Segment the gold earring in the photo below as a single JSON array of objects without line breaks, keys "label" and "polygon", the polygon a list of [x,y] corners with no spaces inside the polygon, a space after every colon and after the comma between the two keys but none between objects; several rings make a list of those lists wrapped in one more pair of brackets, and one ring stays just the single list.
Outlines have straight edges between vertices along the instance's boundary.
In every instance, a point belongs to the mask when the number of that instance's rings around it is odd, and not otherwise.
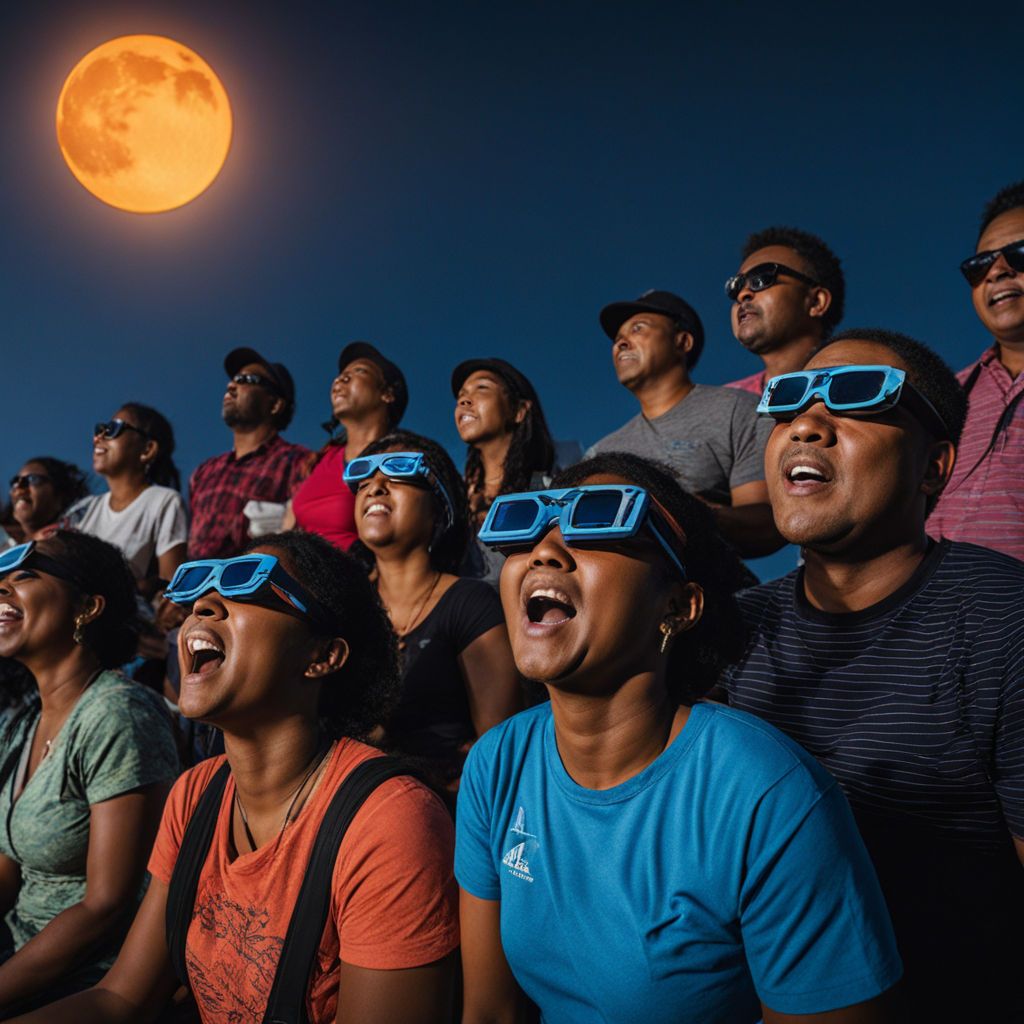
[{"label": "gold earring", "polygon": [[663,620],[659,625],[659,629],[662,634],[662,638],[660,646],[660,651],[662,655],[666,654],[675,632],[674,628],[667,620]]},{"label": "gold earring", "polygon": [[84,616],[80,616],[75,619],[75,626],[73,634],[73,639],[76,644],[80,645],[84,645],[85,638],[83,630],[84,624]]}]

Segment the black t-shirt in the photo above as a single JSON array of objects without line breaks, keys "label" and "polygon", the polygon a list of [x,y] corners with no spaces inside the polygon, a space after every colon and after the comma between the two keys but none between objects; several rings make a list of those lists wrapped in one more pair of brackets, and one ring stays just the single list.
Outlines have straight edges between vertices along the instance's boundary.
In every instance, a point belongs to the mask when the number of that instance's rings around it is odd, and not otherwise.
[{"label": "black t-shirt", "polygon": [[1024,1020],[1019,965],[1024,949],[1024,868],[1015,855],[1011,834],[1024,838],[1024,563],[978,546],[944,541],[934,545],[911,579],[893,595],[861,612],[837,615],[816,610],[805,598],[802,569],[740,594],[740,604],[751,632],[744,658],[725,675],[731,705],[762,717],[803,745],[837,778],[850,801],[887,898],[906,969],[906,982],[918,1020]]},{"label": "black t-shirt", "polygon": [[403,656],[403,690],[400,703],[390,719],[388,732],[391,742],[403,752],[442,763],[450,775],[459,773],[462,759],[457,748],[476,737],[465,686],[457,658],[477,638],[505,621],[500,601],[494,588],[481,580],[459,579],[443,594],[435,607],[417,627],[406,635]]}]

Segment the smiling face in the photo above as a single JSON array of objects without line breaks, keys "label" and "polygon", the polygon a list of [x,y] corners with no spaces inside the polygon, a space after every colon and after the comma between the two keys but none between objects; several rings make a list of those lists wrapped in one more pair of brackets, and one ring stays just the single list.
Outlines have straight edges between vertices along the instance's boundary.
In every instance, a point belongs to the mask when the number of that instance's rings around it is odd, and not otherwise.
[{"label": "smiling face", "polygon": [[[425,482],[388,479],[380,471],[358,483],[355,499],[355,516],[359,539],[374,553],[392,546],[405,550],[428,547],[433,536],[436,506],[433,494]],[[387,451],[406,451],[411,449],[392,446]]]},{"label": "smiling face", "polygon": [[[16,475],[20,481],[10,489],[10,497],[14,516],[29,537],[37,530],[54,522],[61,512],[60,502],[52,481],[45,467],[40,463],[31,461],[24,464]],[[23,482],[23,477],[32,476],[42,478],[32,483]]]},{"label": "smiling face", "polygon": [[[510,553],[501,572],[500,590],[513,653],[518,669],[524,676],[565,691],[594,694],[610,692],[638,673],[657,671],[666,661],[660,653],[660,623],[683,602],[683,595],[694,588],[681,582],[657,543],[643,533],[615,545],[567,546],[556,523],[531,549]],[[618,477],[599,475],[584,483],[630,483]]]},{"label": "smiling face", "polygon": [[[1013,270],[1001,254],[992,265],[983,280],[971,290],[975,310],[985,327],[1000,343],[1024,345],[1024,273]],[[1008,211],[995,218],[984,231],[976,247],[977,252],[995,250],[1024,238],[1024,207]]]},{"label": "smiling face", "polygon": [[527,404],[523,402],[518,410],[513,409],[507,387],[496,374],[487,370],[478,370],[467,377],[458,392],[455,410],[455,423],[461,439],[468,444],[489,441],[512,433],[516,424],[521,421],[527,411]]},{"label": "smiling face", "polygon": [[[886,550],[923,532],[926,497],[942,485],[934,476],[936,447],[921,424],[901,405],[878,415],[858,417],[833,414],[819,400],[791,420],[777,422],[769,439],[765,456],[766,480],[776,525],[787,541],[815,551],[855,556],[862,551]],[[807,369],[856,364],[888,365],[905,370],[910,369],[891,350],[877,343],[853,339],[829,344],[807,363]]]},{"label": "smiling face", "polygon": [[662,314],[642,312],[629,317],[619,328],[611,350],[618,381],[629,389],[634,390],[674,369],[683,365],[686,351],[693,345],[689,333],[678,331],[671,318]]},{"label": "smiling face", "polygon": [[[213,589],[196,600],[178,635],[178,647],[181,681],[178,704],[183,716],[217,725],[229,732],[301,712],[314,716],[319,694],[318,678],[325,641],[316,637],[305,619],[285,611],[249,602],[229,600]],[[282,552],[267,547],[256,552],[276,555],[288,572]]]},{"label": "smiling face", "polygon": [[[812,334],[821,334],[822,302],[815,299],[821,291],[796,278],[780,273],[775,284],[757,293],[745,286],[730,309],[733,333],[743,346],[756,355],[776,350],[791,341]],[[775,245],[757,250],[744,260],[738,272],[744,273],[761,264],[777,263],[814,278],[813,268],[797,253],[787,246]]]},{"label": "smiling face", "polygon": [[378,365],[369,359],[359,358],[346,365],[332,383],[330,395],[333,415],[340,420],[344,418],[358,420],[378,411],[391,400],[391,392]]},{"label": "smiling face", "polygon": [[132,411],[121,408],[112,418],[124,421],[128,426],[115,438],[94,436],[93,444],[92,463],[94,471],[106,477],[117,477],[136,472],[145,473],[146,467],[156,455],[156,444],[133,427],[140,428],[138,421]]},{"label": "smiling face", "polygon": [[[222,417],[227,427],[254,427],[270,422],[274,414],[282,408],[283,402],[271,385],[253,384],[237,384],[229,378],[222,404]],[[270,380],[267,368],[261,363],[248,363],[237,372],[241,374],[254,374]]]}]

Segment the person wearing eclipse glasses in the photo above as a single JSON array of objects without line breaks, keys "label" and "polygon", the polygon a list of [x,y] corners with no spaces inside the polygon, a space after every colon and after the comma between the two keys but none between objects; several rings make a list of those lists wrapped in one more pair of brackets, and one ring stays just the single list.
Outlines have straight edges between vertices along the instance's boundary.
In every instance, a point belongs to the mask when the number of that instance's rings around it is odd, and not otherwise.
[{"label": "person wearing eclipse glasses", "polygon": [[465,1024],[517,1023],[522,992],[540,1008],[542,1020],[564,1024],[635,1021],[650,1024],[735,1024],[798,1022],[861,1024],[888,1021],[885,1001],[901,970],[884,901],[846,801],[834,780],[792,741],[751,715],[701,700],[722,667],[742,651],[743,628],[733,595],[750,577],[718,533],[710,509],[677,486],[670,469],[629,454],[610,452],[558,473],[549,489],[496,497],[480,535],[507,555],[499,586],[519,672],[545,685],[551,700],[516,716],[482,736],[469,753],[459,790],[455,868],[460,887]]},{"label": "person wearing eclipse glasses", "polygon": [[382,718],[396,696],[398,681],[394,636],[361,565],[317,535],[292,531],[266,536],[239,557],[188,561],[174,575],[166,595],[190,613],[180,633],[181,713],[222,729],[226,753],[186,771],[171,791],[150,860],[151,884],[116,963],[98,986],[22,1019],[27,1023],[155,1020],[181,983],[190,988],[203,1024],[288,1020],[322,1024],[447,1024],[450,1020],[458,932],[452,822],[440,799],[401,765],[360,741]]},{"label": "person wearing eclipse glasses", "polygon": [[766,450],[767,482],[778,527],[787,540],[802,547],[806,564],[791,574],[738,596],[750,633],[744,656],[723,674],[730,705],[765,718],[806,748],[835,776],[847,794],[888,902],[905,970],[900,1022],[1024,1021],[1024,986],[1020,979],[1020,925],[1024,914],[1024,563],[988,549],[927,536],[925,520],[952,474],[967,401],[951,370],[929,348],[899,333],[852,328],[821,349],[803,370],[770,379],[758,408],[776,423]]},{"label": "person wearing eclipse glasses", "polygon": [[763,360],[764,370],[725,385],[750,392],[760,398],[769,377],[801,369],[813,353],[836,328],[842,318],[845,299],[845,281],[839,260],[821,239],[807,232],[791,227],[770,227],[748,237],[742,249],[740,269],[726,281],[725,292],[732,303],[731,320],[733,333],[742,346]]},{"label": "person wearing eclipse glasses", "polygon": [[406,431],[394,431],[372,443],[345,468],[345,480],[354,493],[356,521],[361,548],[373,559],[373,582],[399,640],[402,681],[401,699],[385,723],[382,744],[423,761],[437,787],[454,794],[467,751],[479,736],[523,707],[523,694],[512,656],[500,600],[489,582],[457,576],[469,538],[467,500],[463,482],[447,452],[431,440]]},{"label": "person wearing eclipse glasses", "polygon": [[1002,190],[984,207],[975,254],[965,259],[960,268],[971,290],[974,309],[994,343],[977,360],[957,375],[969,397],[968,412],[953,477],[927,523],[931,535],[972,542],[1024,560],[1024,180]]},{"label": "person wearing eclipse glasses", "polygon": [[764,482],[763,453],[768,430],[755,414],[756,400],[741,391],[698,384],[690,377],[704,346],[704,330],[699,315],[688,302],[668,291],[650,290],[634,301],[610,303],[600,311],[600,325],[612,342],[612,358],[617,379],[639,400],[640,412],[621,427],[597,442],[586,454],[621,451],[659,460],[671,466],[682,486],[712,506],[722,535],[745,557],[768,555],[784,543],[774,527]]}]

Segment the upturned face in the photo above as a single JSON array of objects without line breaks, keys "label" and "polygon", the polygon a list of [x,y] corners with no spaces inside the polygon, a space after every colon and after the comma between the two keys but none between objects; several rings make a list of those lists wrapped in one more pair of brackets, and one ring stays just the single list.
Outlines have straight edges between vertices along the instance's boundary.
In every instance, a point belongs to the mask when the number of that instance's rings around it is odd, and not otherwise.
[{"label": "upturned face", "polygon": [[358,419],[385,405],[389,390],[380,368],[373,361],[360,357],[348,364],[332,382],[330,395],[333,415],[338,418],[347,417]]},{"label": "upturned face", "polygon": [[[301,705],[315,702],[315,694],[303,691],[310,665],[316,662],[322,641],[318,641],[305,619],[279,609],[248,602],[229,600],[213,589],[196,600],[178,635],[178,651],[181,679],[178,705],[183,715],[231,730],[285,716]],[[270,547],[258,549],[258,553],[274,554],[284,563],[283,553]]]},{"label": "upturned face", "polygon": [[[557,523],[530,549],[509,554],[501,573],[500,592],[515,661],[522,675],[564,691],[593,694],[608,693],[641,672],[656,671],[662,661],[660,624],[683,592],[694,588],[678,580],[658,544],[643,533],[613,545],[570,546],[565,543]],[[616,477],[602,475],[587,479],[584,483],[629,483]]]},{"label": "upturned face", "polygon": [[[985,327],[999,342],[1024,344],[1024,273],[1013,270],[1001,254],[995,261],[982,281],[972,289],[972,300],[977,314]],[[980,252],[998,249],[1011,243],[1024,239],[1024,207],[1006,212],[995,218],[988,226],[977,243],[976,251]]]},{"label": "upturned face", "polygon": [[144,471],[147,464],[155,454],[155,443],[139,432],[140,424],[132,412],[122,408],[115,413],[113,419],[120,419],[129,425],[115,438],[94,435],[93,443],[92,462],[94,471],[103,476],[117,476],[136,468]]},{"label": "upturned face", "polygon": [[24,464],[16,475],[16,483],[10,488],[10,498],[14,517],[24,529],[30,533],[55,521],[62,511],[59,499],[52,480],[42,463],[31,461]]},{"label": "upturned face", "polygon": [[684,357],[684,351],[677,340],[679,332],[671,318],[662,314],[641,312],[629,318],[620,326],[612,346],[612,356],[617,377],[620,383],[632,390],[664,374],[680,364]]},{"label": "upturned face", "polygon": [[[733,333],[744,347],[756,354],[772,351],[793,339],[818,330],[821,323],[809,314],[814,300],[811,286],[800,280],[780,273],[775,284],[757,293],[745,286],[732,305],[731,318]],[[776,245],[757,250],[745,259],[738,271],[743,274],[762,263],[778,263],[814,279],[813,269],[793,250],[786,246]]]},{"label": "upturned face", "polygon": [[458,392],[455,409],[455,424],[461,439],[468,445],[501,437],[512,432],[517,421],[517,412],[513,408],[507,388],[498,376],[488,370],[478,370],[467,377]]},{"label": "upturned face", "polygon": [[[359,539],[372,551],[377,552],[390,546],[397,546],[407,550],[429,545],[433,533],[436,510],[435,501],[428,485],[420,477],[414,480],[390,479],[379,471],[372,476],[359,482],[355,497],[355,517]],[[403,447],[390,447],[388,451],[405,451]]]},{"label": "upturned face", "polygon": [[222,418],[227,426],[256,426],[270,421],[281,400],[274,389],[266,367],[259,363],[250,363],[242,367],[238,373],[256,375],[265,379],[267,384],[238,384],[229,378],[222,404]]},{"label": "upturned face", "polygon": [[[815,551],[855,554],[858,550],[885,549],[889,538],[903,538],[922,528],[934,444],[923,426],[902,405],[877,415],[858,417],[833,414],[819,400],[791,420],[777,422],[768,442],[765,457],[766,480],[776,525],[787,541]],[[894,352],[880,344],[855,339],[836,342],[825,347],[808,362],[807,369],[856,364],[889,365],[899,369],[909,369]]]}]

